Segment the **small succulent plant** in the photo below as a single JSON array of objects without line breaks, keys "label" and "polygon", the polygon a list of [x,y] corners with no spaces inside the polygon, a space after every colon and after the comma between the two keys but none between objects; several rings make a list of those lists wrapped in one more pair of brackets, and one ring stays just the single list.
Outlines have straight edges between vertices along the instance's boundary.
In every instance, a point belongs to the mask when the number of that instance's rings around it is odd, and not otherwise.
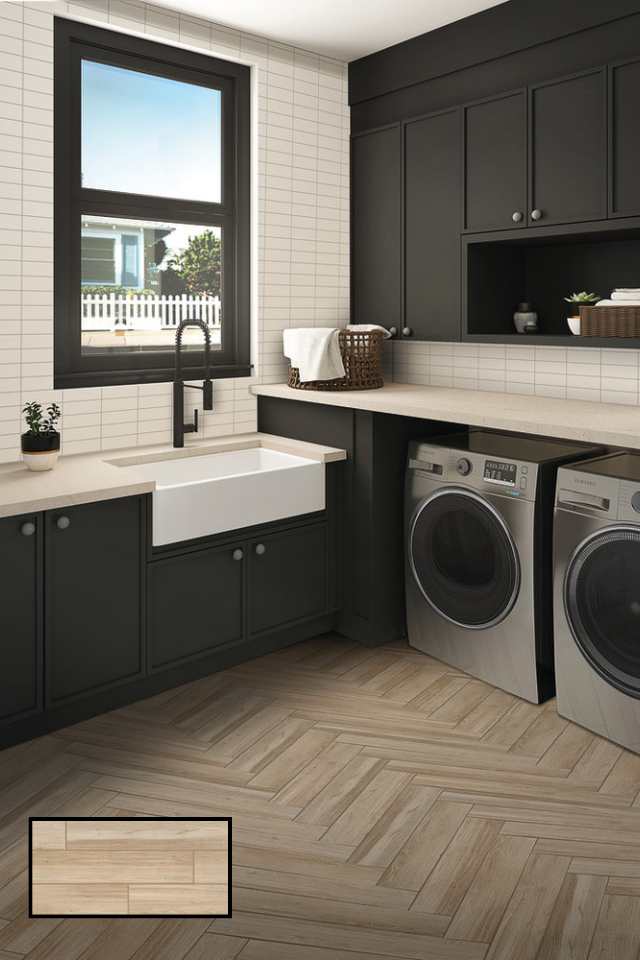
[{"label": "small succulent plant", "polygon": [[35,401],[24,404],[23,411],[28,428],[28,432],[32,437],[49,436],[56,433],[57,423],[61,415],[61,411],[59,407],[56,403],[51,403],[44,412],[42,404]]},{"label": "small succulent plant", "polygon": [[564,298],[566,302],[584,306],[592,305],[600,299],[600,295],[593,293],[589,293],[585,290],[580,292],[575,292],[570,296]]}]

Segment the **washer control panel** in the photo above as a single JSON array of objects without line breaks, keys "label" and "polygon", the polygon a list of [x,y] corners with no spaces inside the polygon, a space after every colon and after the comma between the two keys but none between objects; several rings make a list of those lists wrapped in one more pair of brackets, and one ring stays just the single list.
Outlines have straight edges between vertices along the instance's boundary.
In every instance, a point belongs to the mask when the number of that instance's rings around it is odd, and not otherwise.
[{"label": "washer control panel", "polygon": [[516,487],[517,464],[503,461],[491,460],[484,460],[484,469],[483,476],[485,481],[503,486]]}]

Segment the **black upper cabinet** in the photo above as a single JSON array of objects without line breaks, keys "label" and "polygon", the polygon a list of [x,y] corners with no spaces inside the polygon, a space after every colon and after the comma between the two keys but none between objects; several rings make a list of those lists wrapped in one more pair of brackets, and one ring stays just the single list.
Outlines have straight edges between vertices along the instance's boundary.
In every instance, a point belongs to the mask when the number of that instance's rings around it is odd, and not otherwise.
[{"label": "black upper cabinet", "polygon": [[353,323],[375,323],[388,327],[392,325],[401,326],[401,127],[397,125],[352,138],[352,233]]},{"label": "black upper cabinet", "polygon": [[638,121],[640,114],[640,60],[612,66],[609,77],[609,120],[610,171],[609,216],[640,216],[640,182],[639,169],[640,147],[640,125]]},{"label": "black upper cabinet", "polygon": [[50,511],[45,514],[45,577],[46,643],[45,652],[47,703],[52,706],[75,695],[92,693],[96,690],[140,675],[143,671],[142,638],[144,587],[144,542],[143,537],[144,497],[129,497]]},{"label": "black upper cabinet", "polygon": [[292,622],[324,613],[327,608],[328,563],[326,523],[320,523],[266,536],[249,544],[249,634],[256,634]]},{"label": "black upper cabinet", "polygon": [[172,666],[178,661],[196,658],[210,654],[219,646],[243,640],[243,585],[245,562],[244,543],[198,551],[185,555],[154,562],[149,565],[149,596],[148,633],[151,652],[151,666],[153,670]]},{"label": "black upper cabinet", "polygon": [[508,228],[527,225],[527,104],[526,91],[521,90],[493,99],[468,105],[464,110],[465,156],[465,229],[472,232]]},{"label": "black upper cabinet", "polygon": [[42,661],[41,648],[39,581],[39,562],[41,538],[41,518],[34,515],[0,519],[0,568],[2,572],[0,583],[0,724],[35,711],[41,706],[40,666]]},{"label": "black upper cabinet", "polygon": [[405,246],[405,317],[403,326],[408,327],[407,335],[420,339],[439,340],[459,339],[460,330],[460,226],[462,194],[461,179],[460,112],[456,109],[407,123],[405,127]]},{"label": "black upper cabinet", "polygon": [[606,189],[607,152],[606,119],[606,70],[599,70],[547,83],[530,88],[530,196],[529,225],[598,220],[607,216]]}]

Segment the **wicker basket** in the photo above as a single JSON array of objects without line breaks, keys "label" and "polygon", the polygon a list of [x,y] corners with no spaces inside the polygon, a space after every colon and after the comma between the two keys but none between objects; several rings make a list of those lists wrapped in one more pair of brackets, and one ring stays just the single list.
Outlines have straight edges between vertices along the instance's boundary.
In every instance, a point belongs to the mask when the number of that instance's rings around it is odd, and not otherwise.
[{"label": "wicker basket", "polygon": [[580,318],[580,336],[622,338],[635,338],[640,337],[640,306],[581,306],[579,310]]},{"label": "wicker basket", "polygon": [[380,331],[363,332],[351,330],[339,330],[339,344],[346,375],[342,378],[322,381],[300,381],[298,368],[290,367],[288,383],[291,388],[312,390],[359,390],[381,388],[384,384],[381,359],[381,346],[384,334]]}]

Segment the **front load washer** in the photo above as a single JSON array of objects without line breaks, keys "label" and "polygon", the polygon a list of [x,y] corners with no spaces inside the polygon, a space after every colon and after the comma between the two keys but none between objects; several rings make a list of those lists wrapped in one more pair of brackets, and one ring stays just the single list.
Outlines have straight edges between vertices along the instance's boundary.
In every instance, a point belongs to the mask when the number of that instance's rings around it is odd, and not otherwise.
[{"label": "front load washer", "polygon": [[406,485],[406,598],[409,645],[505,690],[536,703],[553,695],[552,528],[555,481],[558,465],[602,453],[602,447],[476,430],[410,443]]},{"label": "front load washer", "polygon": [[555,506],[554,561],[555,651],[558,712],[563,716],[627,748],[640,753],[640,454],[620,452],[559,471]]}]

